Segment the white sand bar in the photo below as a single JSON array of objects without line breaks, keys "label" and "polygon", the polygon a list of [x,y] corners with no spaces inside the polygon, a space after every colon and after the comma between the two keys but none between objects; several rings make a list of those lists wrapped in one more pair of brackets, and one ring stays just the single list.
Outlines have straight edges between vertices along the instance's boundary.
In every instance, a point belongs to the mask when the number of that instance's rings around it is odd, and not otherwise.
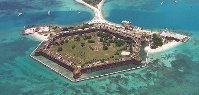
[{"label": "white sand bar", "polygon": [[106,21],[103,17],[102,15],[101,8],[103,4],[105,1],[106,0],[102,0],[97,6],[98,8],[95,7],[87,3],[82,0],[76,0],[77,2],[82,4],[90,8],[94,11],[95,15],[95,17],[90,21],[94,23],[101,22],[105,23]]},{"label": "white sand bar", "polygon": [[106,0],[102,0],[97,6],[97,8],[87,3],[82,0],[77,0],[75,1],[86,6],[93,10],[93,11],[95,15],[95,17],[90,21],[88,22],[91,23],[106,23],[110,25],[114,25],[119,27],[121,25],[113,23],[112,23],[104,19],[102,12],[102,7],[104,4]]}]

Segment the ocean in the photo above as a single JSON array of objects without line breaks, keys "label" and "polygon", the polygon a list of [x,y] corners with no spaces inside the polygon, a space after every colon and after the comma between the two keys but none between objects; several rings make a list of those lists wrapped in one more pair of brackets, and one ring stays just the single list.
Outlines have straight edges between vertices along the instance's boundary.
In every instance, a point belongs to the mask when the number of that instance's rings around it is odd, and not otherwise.
[{"label": "ocean", "polygon": [[[101,78],[74,83],[64,78],[30,58],[29,55],[40,42],[33,37],[20,35],[25,25],[32,25],[55,24],[61,25],[80,24],[90,20],[93,18],[93,14],[91,10],[84,6],[75,2],[74,0],[0,0],[0,95],[170,95],[199,95],[199,71],[198,73],[199,65],[199,16],[199,0],[175,0],[155,0],[107,0],[103,8],[103,13],[106,19],[112,22],[120,24],[122,20],[130,20],[134,25],[151,30],[158,30],[167,28],[172,31],[190,35],[191,39],[186,43],[166,51],[160,53],[152,54],[150,56],[151,61],[147,67],[142,69],[127,72]],[[48,16],[47,13],[50,9],[52,15]],[[22,16],[18,16],[18,12],[22,12]],[[78,12],[82,12],[79,15]]]}]

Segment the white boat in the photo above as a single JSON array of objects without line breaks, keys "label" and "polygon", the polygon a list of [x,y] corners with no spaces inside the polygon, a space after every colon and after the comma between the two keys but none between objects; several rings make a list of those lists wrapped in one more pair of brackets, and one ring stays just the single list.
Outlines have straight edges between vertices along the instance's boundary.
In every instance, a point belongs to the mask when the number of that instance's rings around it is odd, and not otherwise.
[{"label": "white boat", "polygon": [[79,15],[81,12],[78,12]]},{"label": "white boat", "polygon": [[49,15],[51,15],[51,11],[49,9],[48,14]]},{"label": "white boat", "polygon": [[127,24],[128,24],[132,22],[125,20],[123,21],[121,22]]},{"label": "white boat", "polygon": [[161,4],[162,6],[164,2],[161,2]]},{"label": "white boat", "polygon": [[177,3],[177,1],[176,0],[173,2]]},{"label": "white boat", "polygon": [[19,12],[21,13],[18,13],[18,16],[20,16],[24,13]]}]

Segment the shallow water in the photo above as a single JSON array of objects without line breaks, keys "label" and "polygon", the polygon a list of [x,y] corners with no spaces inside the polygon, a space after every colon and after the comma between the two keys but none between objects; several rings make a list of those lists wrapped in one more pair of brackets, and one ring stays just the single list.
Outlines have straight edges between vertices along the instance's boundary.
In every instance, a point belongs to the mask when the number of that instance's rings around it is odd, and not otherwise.
[{"label": "shallow water", "polygon": [[[161,29],[166,27],[169,29],[179,32],[185,32],[191,35],[192,37],[190,41],[175,48],[161,53],[150,55],[152,61],[147,68],[123,73],[97,79],[73,83],[67,80],[30,58],[29,55],[40,42],[31,37],[25,37],[20,35],[24,25],[41,24],[62,24],[60,25],[82,23],[89,20],[94,16],[91,10],[81,5],[76,3],[72,0],[1,0],[0,3],[0,77],[0,95],[43,95],[47,94],[56,95],[104,95],[105,93],[108,95],[134,95],[169,95],[167,94],[176,95],[199,95],[199,74],[198,70],[199,66],[199,21],[198,13],[199,7],[199,0],[176,0],[179,2],[174,4],[174,0],[120,0],[108,0],[103,8],[105,16],[109,21],[119,23],[123,20],[129,20],[135,25],[149,29]],[[23,9],[23,15],[18,18],[17,9]],[[52,16],[47,16],[47,10],[51,10]],[[7,6],[2,7],[6,2]],[[164,5],[159,4],[164,1]],[[82,13],[77,14],[79,10]],[[14,1],[16,5],[12,5]]]}]

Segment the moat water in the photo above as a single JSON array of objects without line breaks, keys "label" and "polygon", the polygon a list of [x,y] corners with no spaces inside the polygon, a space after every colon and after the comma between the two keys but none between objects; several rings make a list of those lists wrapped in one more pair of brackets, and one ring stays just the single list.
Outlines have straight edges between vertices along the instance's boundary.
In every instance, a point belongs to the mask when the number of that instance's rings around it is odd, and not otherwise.
[{"label": "moat water", "polygon": [[[156,54],[150,55],[151,62],[149,63],[148,67],[141,69],[105,77],[74,83],[64,78],[45,67],[41,64],[31,59],[29,55],[40,42],[31,36],[27,37],[20,35],[24,25],[41,24],[59,24],[63,25],[68,24],[76,24],[91,20],[93,16],[93,14],[91,10],[79,4],[72,0],[1,0],[0,3],[0,78],[0,95],[43,95],[47,94],[56,95],[105,95],[103,94],[112,95],[169,95],[167,94],[176,95],[199,95],[199,71],[198,73],[199,65],[199,20],[199,0],[176,0],[177,4],[172,0],[107,0],[103,8],[103,13],[106,19],[112,22],[119,23],[123,20],[128,20],[138,26],[154,30],[166,28],[179,32],[187,33],[192,37],[188,42],[169,50]],[[18,11],[22,11],[24,15],[18,17]],[[51,9],[51,14],[49,17],[46,13]],[[164,4],[160,4],[164,1]],[[78,14],[79,10],[81,13]]]}]

